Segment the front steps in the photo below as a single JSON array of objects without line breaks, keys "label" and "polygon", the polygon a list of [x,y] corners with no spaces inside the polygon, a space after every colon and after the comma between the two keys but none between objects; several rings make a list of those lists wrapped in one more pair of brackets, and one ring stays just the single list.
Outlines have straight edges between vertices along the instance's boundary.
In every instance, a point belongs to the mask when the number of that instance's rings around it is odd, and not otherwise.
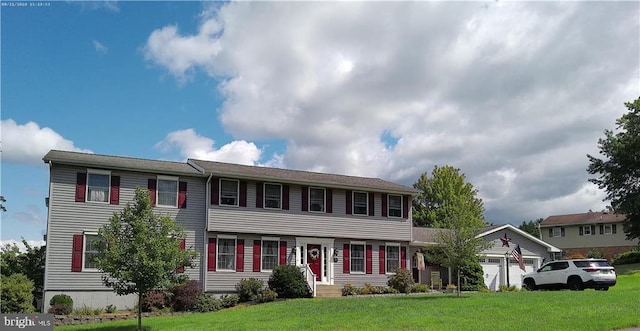
[{"label": "front steps", "polygon": [[340,297],[342,296],[342,292],[341,288],[335,285],[316,285],[316,297],[321,298],[331,298]]}]

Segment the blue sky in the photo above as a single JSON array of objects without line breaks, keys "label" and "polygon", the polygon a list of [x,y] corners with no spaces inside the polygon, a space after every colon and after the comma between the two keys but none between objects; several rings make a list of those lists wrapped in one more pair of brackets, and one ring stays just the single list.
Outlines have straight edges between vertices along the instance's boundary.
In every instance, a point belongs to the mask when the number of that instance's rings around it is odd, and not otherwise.
[{"label": "blue sky", "polygon": [[640,96],[639,3],[504,3],[500,2],[428,3],[160,2],[46,2],[47,6],[14,6],[15,2],[3,2],[1,9],[1,61],[2,159],[1,190],[8,211],[2,214],[2,239],[41,239],[45,229],[48,168],[40,159],[51,148],[154,159],[183,160],[187,157],[385,178],[409,186],[435,165],[452,165],[460,168],[485,202],[487,220],[518,225],[523,221],[558,214],[604,209],[603,192],[588,182],[586,154],[597,154],[597,140],[625,111],[623,104]]}]

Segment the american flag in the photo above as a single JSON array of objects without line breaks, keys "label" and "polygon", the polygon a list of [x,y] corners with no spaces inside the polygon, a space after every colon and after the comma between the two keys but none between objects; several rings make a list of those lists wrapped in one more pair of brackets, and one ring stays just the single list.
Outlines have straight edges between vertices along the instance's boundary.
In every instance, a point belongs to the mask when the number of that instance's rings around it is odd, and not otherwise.
[{"label": "american flag", "polygon": [[525,267],[523,258],[522,257],[522,253],[519,245],[517,245],[515,249],[513,249],[511,255],[512,253],[513,258],[517,261],[521,270],[525,271]]}]

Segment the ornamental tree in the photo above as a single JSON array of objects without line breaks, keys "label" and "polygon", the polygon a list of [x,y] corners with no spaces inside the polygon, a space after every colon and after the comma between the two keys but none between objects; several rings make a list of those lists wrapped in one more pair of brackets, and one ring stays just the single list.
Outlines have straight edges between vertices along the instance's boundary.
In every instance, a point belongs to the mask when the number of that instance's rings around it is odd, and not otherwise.
[{"label": "ornamental tree", "polygon": [[589,181],[596,184],[607,193],[605,200],[609,200],[615,212],[626,215],[626,220],[623,224],[627,239],[640,238],[640,97],[636,101],[624,103],[629,111],[616,121],[617,133],[610,130],[604,130],[605,137],[598,140],[599,153],[604,157],[601,159],[587,154],[590,163],[587,169],[588,173],[599,177],[589,179]]},{"label": "ornamental tree", "polygon": [[122,212],[113,214],[108,224],[99,229],[98,233],[102,240],[96,243],[98,254],[95,261],[99,270],[103,272],[102,281],[105,286],[113,288],[114,292],[119,295],[138,294],[138,330],[142,330],[141,315],[141,300],[144,294],[159,288],[166,288],[185,281],[187,277],[178,272],[179,268],[192,267],[196,252],[180,249],[180,240],[186,236],[184,230],[169,217],[154,214],[148,191],[137,187],[133,204],[128,203]]}]

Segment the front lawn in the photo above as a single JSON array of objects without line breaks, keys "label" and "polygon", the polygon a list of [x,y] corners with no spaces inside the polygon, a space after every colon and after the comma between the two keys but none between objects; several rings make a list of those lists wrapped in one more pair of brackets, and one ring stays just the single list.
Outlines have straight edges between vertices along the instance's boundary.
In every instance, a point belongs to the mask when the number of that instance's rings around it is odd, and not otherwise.
[{"label": "front lawn", "polygon": [[[145,329],[151,331],[182,330],[386,330],[609,330],[640,326],[640,269],[637,265],[630,269],[618,267],[618,284],[607,292],[590,290],[580,291],[548,291],[493,293],[464,293],[460,299],[453,294],[430,294],[359,298],[353,297],[330,299],[300,299],[250,306],[243,306],[212,313],[150,318],[142,319]],[[60,327],[55,330],[85,330],[114,331],[135,330],[136,320],[70,327]]]}]

